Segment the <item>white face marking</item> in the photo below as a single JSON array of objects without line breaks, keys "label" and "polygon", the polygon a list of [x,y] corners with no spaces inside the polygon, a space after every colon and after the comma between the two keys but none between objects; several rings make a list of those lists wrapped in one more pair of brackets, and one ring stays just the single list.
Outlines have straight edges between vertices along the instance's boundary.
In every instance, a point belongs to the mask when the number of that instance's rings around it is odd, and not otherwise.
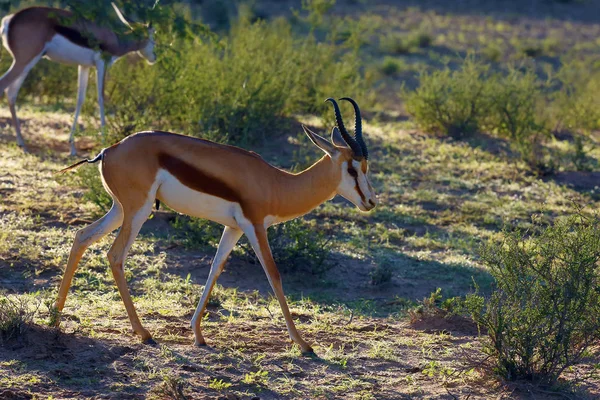
[{"label": "white face marking", "polygon": [[46,48],[46,57],[51,60],[59,63],[80,65],[89,66],[95,66],[97,60],[100,56],[100,52],[84,47],[75,44],[59,34],[55,34],[50,42],[47,43]]},{"label": "white face marking", "polygon": [[154,35],[154,28],[149,28],[149,38],[147,43],[145,47],[138,51],[138,54],[147,60],[147,62],[151,65],[155,63],[157,58],[154,50],[155,46]]},{"label": "white face marking", "polygon": [[[375,206],[368,203],[370,199],[375,205],[376,203],[375,196],[367,179],[366,175],[362,171],[360,162],[353,160],[351,162],[351,167],[357,172],[357,177],[352,176],[348,171],[349,167],[347,161],[342,163],[342,179],[339,186],[338,185],[337,193],[353,203],[362,211],[368,211]],[[356,187],[358,182],[358,186],[364,197],[364,201],[361,197]]]},{"label": "white face marking", "polygon": [[181,213],[196,217],[208,219],[227,226],[237,227],[236,217],[242,213],[239,203],[227,201],[218,197],[196,191],[184,185],[166,170],[160,169],[157,175],[157,180],[159,184],[157,195],[166,205]]}]

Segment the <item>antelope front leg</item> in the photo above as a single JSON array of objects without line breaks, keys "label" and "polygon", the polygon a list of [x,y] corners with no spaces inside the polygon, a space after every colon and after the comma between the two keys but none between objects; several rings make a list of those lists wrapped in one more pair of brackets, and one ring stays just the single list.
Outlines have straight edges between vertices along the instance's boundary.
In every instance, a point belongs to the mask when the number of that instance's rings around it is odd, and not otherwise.
[{"label": "antelope front leg", "polygon": [[268,241],[266,229],[261,225],[252,225],[243,229],[250,242],[262,265],[271,286],[280,304],[286,323],[290,338],[301,347],[302,353],[307,354],[314,353],[312,347],[302,339],[296,328],[287,304],[283,290],[282,285],[281,277],[278,270],[272,255]]},{"label": "antelope front leg", "polygon": [[202,346],[206,344],[201,332],[200,323],[211,292],[217,279],[221,273],[228,257],[231,251],[243,233],[241,230],[229,227],[225,227],[215,256],[213,260],[204,290],[193,317],[191,323],[195,336],[195,345]]}]

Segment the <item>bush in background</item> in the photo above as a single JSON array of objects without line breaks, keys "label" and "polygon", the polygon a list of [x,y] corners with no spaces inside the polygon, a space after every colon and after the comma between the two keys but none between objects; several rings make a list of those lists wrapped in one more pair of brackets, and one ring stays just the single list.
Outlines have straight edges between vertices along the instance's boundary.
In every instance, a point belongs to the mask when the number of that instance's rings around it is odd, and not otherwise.
[{"label": "bush in background", "polygon": [[511,145],[521,156],[524,161],[535,170],[544,169],[542,155],[540,151],[540,143],[546,133],[539,109],[544,100],[541,82],[538,79],[533,71],[529,70],[522,71],[512,66],[506,74],[497,74],[490,78],[485,84],[487,88],[485,92],[488,97],[487,103],[489,107],[488,112],[482,123],[499,136],[508,139]]},{"label": "bush in background", "polygon": [[600,290],[600,279],[598,265],[600,258],[600,222],[599,218],[576,215],[559,220],[552,226],[546,227],[534,221],[538,233],[504,230],[502,242],[489,242],[482,252],[482,259],[496,280],[496,288],[488,300],[477,294],[469,295],[466,303],[477,322],[488,330],[489,341],[484,350],[495,359],[495,370],[507,380],[526,379],[546,383],[554,383],[564,370],[580,362],[589,348],[600,340]]},{"label": "bush in background", "polygon": [[285,118],[296,113],[324,112],[327,108],[322,100],[343,89],[345,95],[361,97],[368,84],[361,77],[359,59],[354,53],[345,51],[332,43],[318,43],[312,35],[295,37],[287,20],[279,19],[272,22],[251,23],[242,21],[235,25],[227,35],[217,40],[196,40],[180,41],[160,53],[156,66],[147,66],[142,62],[134,69],[126,62],[117,63],[113,68],[106,92],[113,115],[109,120],[114,140],[141,129],[164,129],[215,140],[243,144],[275,135],[287,126]]},{"label": "bush in background", "polygon": [[404,90],[403,96],[406,100],[406,109],[423,129],[456,137],[462,137],[476,132],[479,128],[479,121],[488,109],[485,80],[489,70],[484,64],[476,61],[473,57],[467,57],[464,62],[458,69],[454,70],[448,67],[430,72],[422,72],[419,78],[419,86],[416,90],[411,92]]},{"label": "bush in background", "polygon": [[[274,259],[280,271],[296,273],[307,273],[318,276],[322,275],[332,267],[331,263],[327,261],[329,254],[329,250],[327,247],[329,241],[324,232],[317,230],[311,223],[299,218],[284,223],[275,225],[269,228],[268,233],[268,239]],[[259,262],[246,238],[242,238],[240,245],[247,257],[257,263]]]},{"label": "bush in background", "polygon": [[588,135],[595,130],[600,130],[600,88],[600,68],[587,60],[563,60],[563,64],[556,77],[561,88],[555,93],[555,106],[558,120],[557,124],[561,125],[563,129],[573,132]]}]

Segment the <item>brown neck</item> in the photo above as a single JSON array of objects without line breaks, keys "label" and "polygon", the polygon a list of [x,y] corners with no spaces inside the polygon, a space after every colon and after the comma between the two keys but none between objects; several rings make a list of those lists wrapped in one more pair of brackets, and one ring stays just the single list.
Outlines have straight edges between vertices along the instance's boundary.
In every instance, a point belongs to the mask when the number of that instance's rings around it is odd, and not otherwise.
[{"label": "brown neck", "polygon": [[281,217],[292,217],[306,214],[324,202],[333,197],[341,179],[341,172],[334,165],[330,157],[326,155],[307,169],[297,174],[285,174],[282,178],[283,193],[278,196],[281,200],[279,205],[277,215]]},{"label": "brown neck", "polygon": [[119,39],[119,45],[117,50],[115,56],[120,57],[132,52],[141,50],[147,43],[147,39],[135,39],[132,35],[128,35]]}]

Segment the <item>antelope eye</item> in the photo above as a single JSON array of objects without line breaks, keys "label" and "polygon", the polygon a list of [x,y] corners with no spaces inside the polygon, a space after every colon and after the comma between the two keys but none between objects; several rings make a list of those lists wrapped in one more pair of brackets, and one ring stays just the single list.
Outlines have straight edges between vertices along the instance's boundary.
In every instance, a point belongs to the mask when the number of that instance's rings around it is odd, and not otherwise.
[{"label": "antelope eye", "polygon": [[355,169],[351,168],[348,168],[348,172],[351,176],[356,178],[358,175]]}]

